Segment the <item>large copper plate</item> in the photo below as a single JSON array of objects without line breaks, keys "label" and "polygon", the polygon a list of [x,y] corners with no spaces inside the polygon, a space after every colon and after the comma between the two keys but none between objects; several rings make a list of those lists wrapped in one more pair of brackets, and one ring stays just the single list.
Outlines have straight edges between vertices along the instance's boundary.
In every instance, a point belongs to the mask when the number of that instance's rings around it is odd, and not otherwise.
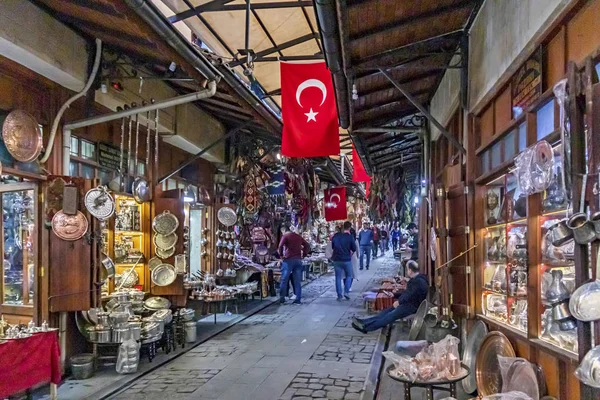
[{"label": "large copper plate", "polygon": [[[462,362],[472,371],[475,371],[476,365],[476,357],[483,341],[488,333],[488,329],[483,321],[478,320],[473,326],[467,336],[466,343],[464,347]],[[477,389],[477,384],[475,374],[471,374],[461,382],[466,393],[474,393]]]},{"label": "large copper plate", "polygon": [[502,391],[502,378],[498,361],[498,356],[511,357],[515,357],[515,352],[511,344],[505,335],[496,331],[487,334],[480,347],[476,360],[476,372],[477,388],[479,396],[488,396]]},{"label": "large copper plate", "polygon": [[61,239],[69,241],[74,241],[79,239],[84,236],[88,228],[88,222],[85,216],[80,212],[78,210],[76,215],[70,215],[64,214],[62,210],[55,214],[52,220],[52,228],[55,234]]},{"label": "large copper plate", "polygon": [[7,149],[12,156],[18,161],[23,162],[29,162],[37,159],[42,149],[43,144],[41,131],[39,125],[34,117],[30,114],[22,110],[15,110],[8,114],[4,122],[2,132],[3,139]]}]

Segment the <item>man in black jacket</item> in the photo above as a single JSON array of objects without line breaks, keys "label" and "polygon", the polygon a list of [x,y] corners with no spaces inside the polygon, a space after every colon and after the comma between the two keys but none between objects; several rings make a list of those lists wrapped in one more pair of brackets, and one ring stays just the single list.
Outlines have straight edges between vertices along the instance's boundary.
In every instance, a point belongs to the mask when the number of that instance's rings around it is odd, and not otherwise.
[{"label": "man in black jacket", "polygon": [[425,275],[420,274],[418,265],[415,261],[411,260],[407,262],[407,273],[410,279],[408,282],[406,290],[400,294],[398,299],[393,306],[381,312],[377,315],[363,320],[355,317],[352,318],[353,322],[352,324],[353,328],[363,333],[367,333],[384,327],[398,320],[415,313],[421,303],[427,296],[429,284]]}]

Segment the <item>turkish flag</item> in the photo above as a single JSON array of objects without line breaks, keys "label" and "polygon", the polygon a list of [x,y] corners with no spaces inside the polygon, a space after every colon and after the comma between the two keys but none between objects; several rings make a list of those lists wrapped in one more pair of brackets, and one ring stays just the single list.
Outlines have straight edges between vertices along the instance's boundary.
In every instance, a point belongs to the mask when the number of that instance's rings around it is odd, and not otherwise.
[{"label": "turkish flag", "polygon": [[333,188],[324,190],[324,201],[325,217],[326,221],[331,221],[344,220],[347,218],[346,187],[337,187]]},{"label": "turkish flag", "polygon": [[338,119],[335,97],[331,75],[324,62],[304,64],[298,64],[281,62],[281,100],[283,124],[282,145],[281,154],[288,157],[320,157],[340,154]]},{"label": "turkish flag", "polygon": [[353,171],[353,175],[352,182],[366,182],[370,183],[371,178],[367,173],[361,160],[358,154],[352,145],[352,157]]}]

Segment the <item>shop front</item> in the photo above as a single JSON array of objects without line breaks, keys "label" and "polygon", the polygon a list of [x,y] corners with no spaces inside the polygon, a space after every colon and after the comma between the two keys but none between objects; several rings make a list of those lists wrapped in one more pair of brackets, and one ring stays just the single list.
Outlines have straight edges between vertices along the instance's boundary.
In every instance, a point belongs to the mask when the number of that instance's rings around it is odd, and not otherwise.
[{"label": "shop front", "polygon": [[[464,388],[485,395],[494,393],[502,379],[495,355],[522,357],[537,366],[540,372],[539,393],[562,399],[595,399],[594,387],[598,387],[587,370],[596,329],[581,287],[595,276],[597,244],[593,223],[598,207],[597,184],[598,159],[596,150],[600,145],[597,133],[597,48],[600,42],[585,22],[598,15],[600,2],[592,1],[565,10],[551,26],[543,26],[544,34],[527,45],[529,50],[502,80],[483,85],[495,89],[490,93],[471,97],[486,99],[470,106],[471,113],[460,106],[447,118],[446,128],[466,149],[466,157],[443,136],[432,144],[431,178],[434,201],[432,226],[436,229],[439,248],[436,267],[452,259],[447,274],[451,302],[450,312],[463,323],[463,332],[477,375]],[[472,34],[476,43],[479,31],[476,24]],[[422,223],[422,229],[428,232],[429,224]],[[431,239],[422,233],[425,244]]]}]

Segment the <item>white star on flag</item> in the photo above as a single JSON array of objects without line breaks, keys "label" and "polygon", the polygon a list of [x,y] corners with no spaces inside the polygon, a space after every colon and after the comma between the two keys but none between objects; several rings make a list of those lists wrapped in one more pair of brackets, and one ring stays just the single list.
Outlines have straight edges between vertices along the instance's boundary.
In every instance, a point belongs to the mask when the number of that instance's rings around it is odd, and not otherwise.
[{"label": "white star on flag", "polygon": [[310,113],[305,113],[303,114],[307,116],[307,122],[310,122],[311,120],[316,122],[316,115],[320,114],[318,113],[320,112],[314,112],[312,108],[311,108],[309,112]]}]

